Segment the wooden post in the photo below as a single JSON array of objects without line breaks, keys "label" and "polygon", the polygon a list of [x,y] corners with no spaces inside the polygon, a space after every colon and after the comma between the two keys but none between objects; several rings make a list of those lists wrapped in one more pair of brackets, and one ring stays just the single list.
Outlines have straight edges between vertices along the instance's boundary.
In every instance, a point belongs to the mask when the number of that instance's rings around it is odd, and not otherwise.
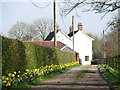
[{"label": "wooden post", "polygon": [[74,51],[74,16],[72,16],[72,25],[73,37],[73,53]]},{"label": "wooden post", "polygon": [[54,0],[54,47],[58,46],[57,45],[56,36],[56,30],[57,32],[56,27],[56,0]]},{"label": "wooden post", "polygon": [[[117,63],[118,67],[117,71],[118,69],[119,75],[120,73],[120,65],[119,67],[120,63],[120,17],[118,17],[118,62]],[[120,15],[120,9],[118,9],[118,16]],[[120,76],[118,79],[120,80]]]},{"label": "wooden post", "polygon": [[106,65],[106,58],[105,47],[105,30],[103,30],[103,36],[104,48],[104,61]]},{"label": "wooden post", "polygon": [[[120,56],[120,18],[119,16],[118,19],[118,56]],[[118,13],[119,11],[118,16],[120,15],[120,9],[117,10],[119,10]]]}]

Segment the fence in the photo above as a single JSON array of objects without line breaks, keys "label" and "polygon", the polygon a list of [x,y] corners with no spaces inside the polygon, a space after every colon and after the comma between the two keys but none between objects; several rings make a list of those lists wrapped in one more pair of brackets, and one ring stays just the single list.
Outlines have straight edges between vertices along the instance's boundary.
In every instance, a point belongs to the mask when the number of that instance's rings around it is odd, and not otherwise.
[{"label": "fence", "polygon": [[99,64],[107,64],[108,65],[119,72],[120,74],[120,55],[116,56],[103,59],[100,59]]}]

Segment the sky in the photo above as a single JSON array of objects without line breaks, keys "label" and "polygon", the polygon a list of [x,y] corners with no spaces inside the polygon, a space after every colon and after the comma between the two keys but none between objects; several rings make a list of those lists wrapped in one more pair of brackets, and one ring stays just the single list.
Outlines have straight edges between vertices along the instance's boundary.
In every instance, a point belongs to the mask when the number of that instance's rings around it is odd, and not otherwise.
[{"label": "sky", "polygon": [[[26,1],[22,0],[22,2],[16,2],[15,0],[11,2],[9,1],[8,3],[8,1],[0,3],[2,6],[0,4],[0,9],[2,9],[2,15],[1,13],[0,17],[2,17],[2,34],[6,36],[8,36],[8,32],[14,24],[15,25],[17,21],[22,22],[23,22],[27,23],[32,24],[33,21],[39,18],[46,18],[54,20],[53,19],[53,5],[52,0],[50,1],[52,2],[45,1],[47,2],[35,2],[35,4],[41,7],[48,5],[47,7],[43,9],[35,7],[29,0]],[[65,32],[68,33],[69,31],[69,26],[72,25],[72,16],[74,16],[75,21],[75,30],[77,30],[77,28],[78,22],[82,22],[83,26],[83,31],[87,33],[90,33],[96,35],[101,36],[102,34],[103,29],[105,29],[108,22],[111,21],[113,15],[112,14],[108,14],[101,20],[102,15],[100,14],[96,14],[93,12],[83,12],[78,9],[79,13],[79,18],[76,14],[75,11],[72,11],[70,14],[63,18],[61,18],[60,13],[60,2],[58,2],[57,5],[57,24],[58,24],[60,29]]]}]

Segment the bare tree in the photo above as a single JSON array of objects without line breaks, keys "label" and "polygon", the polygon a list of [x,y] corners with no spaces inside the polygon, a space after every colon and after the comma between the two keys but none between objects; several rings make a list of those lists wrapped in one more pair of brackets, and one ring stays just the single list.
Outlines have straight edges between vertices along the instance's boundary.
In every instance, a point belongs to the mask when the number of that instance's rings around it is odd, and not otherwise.
[{"label": "bare tree", "polygon": [[118,55],[118,31],[117,30],[113,30],[107,34],[106,37],[106,48],[105,46],[106,53],[107,58],[108,57],[112,57]]},{"label": "bare tree", "polygon": [[36,19],[32,24],[28,24],[23,22],[18,22],[14,25],[12,27],[8,33],[9,37],[14,39],[23,40],[31,40],[29,41],[38,40],[45,40],[46,37],[49,33],[50,32],[53,30],[53,25],[51,20],[47,19]]},{"label": "bare tree", "polygon": [[49,32],[53,31],[53,25],[52,20],[46,19],[38,19],[32,22],[34,23],[32,25],[34,29],[38,32],[37,34],[38,38],[39,36],[41,40],[45,40],[46,36],[50,33]]},{"label": "bare tree", "polygon": [[106,38],[106,51],[107,57],[109,57],[114,56],[119,54],[119,42],[118,44],[119,40],[118,36],[119,38],[119,32],[118,34],[119,30],[120,22],[118,22],[118,18],[119,17],[115,16],[112,21],[111,20],[108,24],[110,31],[107,33]]},{"label": "bare tree", "polygon": [[[17,22],[16,24],[12,26],[12,27],[9,31],[8,33],[9,37],[14,38],[12,39],[25,40],[32,40],[33,36],[36,34],[35,30],[34,30],[31,28],[32,26],[23,22]],[[32,32],[32,33],[31,34],[31,32]]]},{"label": "bare tree", "polygon": [[75,0],[71,2],[70,0],[64,0],[63,5],[62,12],[64,15],[68,15],[71,11],[78,9],[77,8],[81,9],[82,7],[87,5],[87,10],[84,11],[90,11],[91,10],[96,12],[94,13],[104,13],[104,15],[105,15],[110,12],[112,12],[120,8],[120,0],[92,0],[88,2],[87,0]]}]

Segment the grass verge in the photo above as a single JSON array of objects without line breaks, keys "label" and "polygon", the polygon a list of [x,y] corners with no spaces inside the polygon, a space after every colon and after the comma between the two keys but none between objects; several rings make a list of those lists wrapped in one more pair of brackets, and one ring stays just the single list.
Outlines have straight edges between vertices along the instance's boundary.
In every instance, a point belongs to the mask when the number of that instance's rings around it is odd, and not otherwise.
[{"label": "grass verge", "polygon": [[77,80],[79,78],[83,78],[83,77],[87,71],[88,70],[83,70],[79,72],[77,72],[76,76]]},{"label": "grass verge", "polygon": [[77,82],[79,78],[83,78],[83,77],[87,71],[88,70],[83,70],[81,71],[80,71],[76,73],[76,77],[74,82]]},{"label": "grass verge", "polygon": [[60,74],[66,71],[71,69],[72,68],[79,66],[80,66],[80,64],[76,64],[76,65],[68,67],[64,69],[57,71],[55,71],[51,73],[45,74],[47,75],[42,76],[37,79],[36,79],[31,82],[25,81],[19,84],[15,87],[11,87],[7,89],[18,88],[28,88],[32,86],[32,85],[36,85],[40,83],[40,82],[48,79]]},{"label": "grass verge", "polygon": [[102,71],[105,77],[112,83],[114,88],[118,88],[118,90],[120,90],[120,76],[117,71],[109,67],[110,66],[101,65],[100,68]]}]

